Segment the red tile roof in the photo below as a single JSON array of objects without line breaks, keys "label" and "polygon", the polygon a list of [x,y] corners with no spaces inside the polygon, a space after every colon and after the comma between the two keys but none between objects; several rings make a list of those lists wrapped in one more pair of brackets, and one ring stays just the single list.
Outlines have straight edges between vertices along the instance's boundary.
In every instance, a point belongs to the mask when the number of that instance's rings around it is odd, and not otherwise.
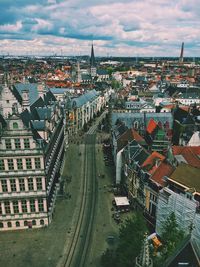
[{"label": "red tile roof", "polygon": [[172,146],[172,149],[173,155],[182,155],[189,165],[194,166],[192,167],[200,168],[200,146]]},{"label": "red tile roof", "polygon": [[147,127],[147,131],[149,134],[153,133],[153,132],[156,128],[157,127],[157,123],[151,118],[149,122]]},{"label": "red tile roof", "polygon": [[159,166],[156,163],[157,159],[159,162],[164,160],[165,158],[165,156],[164,156],[159,153],[155,151],[143,162],[143,163],[141,167],[147,170],[149,172],[147,173],[153,174],[157,168]]},{"label": "red tile roof", "polygon": [[165,186],[165,181],[164,183],[163,177],[165,176],[169,177],[173,172],[175,169],[174,167],[169,164],[165,162],[161,162],[161,163],[157,168],[153,174],[152,173],[151,180],[152,180],[157,183],[161,185],[161,186]]},{"label": "red tile roof", "polygon": [[134,139],[136,140],[134,141],[141,142],[145,142],[144,138],[135,130],[133,129],[131,129],[132,134],[133,138]]}]

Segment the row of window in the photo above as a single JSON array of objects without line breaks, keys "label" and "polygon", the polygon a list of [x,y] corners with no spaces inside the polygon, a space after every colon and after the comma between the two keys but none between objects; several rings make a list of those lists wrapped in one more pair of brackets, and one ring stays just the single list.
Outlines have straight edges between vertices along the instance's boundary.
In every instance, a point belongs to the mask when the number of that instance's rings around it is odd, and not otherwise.
[{"label": "row of window", "polygon": [[[16,161],[17,166],[17,170],[29,170],[34,168],[32,158],[24,158],[26,159],[17,158]],[[0,170],[5,170],[6,160],[7,162],[8,170],[15,170],[14,161],[14,159],[0,159]],[[41,169],[41,162],[40,158],[34,158],[34,161],[35,169]],[[24,163],[23,161],[24,159]]]},{"label": "row of window", "polygon": [[[16,199],[16,201],[5,201],[0,203],[0,215],[16,214],[23,213],[31,213],[40,212],[44,212],[44,208],[43,199],[37,199],[38,203],[38,210],[36,210],[36,206],[35,199],[29,199],[30,209],[28,209],[28,204],[27,206],[28,201],[26,200],[21,200],[21,212],[19,207],[19,203]],[[2,207],[2,203],[4,206],[4,212],[2,208]],[[13,211],[12,209],[13,207]]]},{"label": "row of window", "polygon": [[[8,228],[24,226],[35,226],[37,225],[36,220],[31,220],[33,221],[28,221],[18,222],[20,221],[12,222],[7,222],[7,225],[6,225],[1,222],[0,223],[0,228],[8,227]],[[39,221],[40,225],[44,225],[44,220],[42,219]]]},{"label": "row of window", "polygon": [[[8,179],[2,179],[0,180],[2,189],[2,192],[17,192],[32,191],[36,191],[41,190],[43,189],[42,184],[42,179],[41,177],[37,177],[35,178],[29,177],[27,180],[27,185],[25,185],[25,180],[24,178],[14,179],[16,178]],[[36,187],[34,187],[34,180],[32,179],[36,179]],[[19,186],[17,189],[17,181]],[[9,188],[9,182],[10,184],[10,190],[8,190]]]},{"label": "row of window", "polygon": [[14,147],[12,144],[11,139],[5,139],[5,145],[6,149],[21,149],[22,147],[22,142],[23,144],[24,149],[29,149],[30,147],[30,139],[28,138],[19,139],[21,138],[15,138],[14,141]]}]

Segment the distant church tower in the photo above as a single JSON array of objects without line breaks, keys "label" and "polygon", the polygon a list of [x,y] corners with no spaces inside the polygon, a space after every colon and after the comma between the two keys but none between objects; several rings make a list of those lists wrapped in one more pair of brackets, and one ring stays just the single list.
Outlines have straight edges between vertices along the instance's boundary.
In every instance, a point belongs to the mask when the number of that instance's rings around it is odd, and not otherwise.
[{"label": "distant church tower", "polygon": [[182,42],[181,51],[179,61],[179,63],[183,63],[183,59],[184,49],[184,42]]},{"label": "distant church tower", "polygon": [[96,66],[94,52],[93,42],[92,45],[91,51],[90,66],[90,73],[92,78],[94,78],[96,75]]},{"label": "distant church tower", "polygon": [[80,64],[78,60],[77,65],[77,82],[80,83],[81,81],[81,77]]}]

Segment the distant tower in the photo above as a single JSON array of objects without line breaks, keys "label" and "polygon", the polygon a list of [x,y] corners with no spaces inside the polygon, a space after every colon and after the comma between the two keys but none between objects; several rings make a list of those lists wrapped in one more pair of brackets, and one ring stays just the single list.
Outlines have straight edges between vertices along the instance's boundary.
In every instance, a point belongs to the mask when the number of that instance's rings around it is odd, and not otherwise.
[{"label": "distant tower", "polygon": [[181,51],[179,61],[179,63],[183,63],[183,59],[184,49],[184,42],[182,42]]},{"label": "distant tower", "polygon": [[151,258],[150,259],[149,246],[147,236],[146,234],[144,241],[141,251],[140,255],[136,258],[136,265],[134,266],[139,267],[153,267],[153,262]]},{"label": "distant tower", "polygon": [[90,66],[90,73],[92,77],[92,78],[96,76],[96,66],[94,52],[93,42],[92,45],[91,51]]},{"label": "distant tower", "polygon": [[77,65],[77,82],[80,83],[81,81],[81,77],[80,64],[78,60]]}]

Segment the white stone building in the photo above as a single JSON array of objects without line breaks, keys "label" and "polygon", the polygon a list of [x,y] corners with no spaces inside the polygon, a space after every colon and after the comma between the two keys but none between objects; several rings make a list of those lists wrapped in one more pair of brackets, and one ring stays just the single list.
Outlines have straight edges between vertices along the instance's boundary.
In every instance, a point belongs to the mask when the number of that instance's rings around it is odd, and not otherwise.
[{"label": "white stone building", "polygon": [[[19,84],[12,88],[2,87],[0,94],[0,99],[2,106],[0,117],[0,230],[4,230],[23,229],[33,227],[33,228],[46,226],[51,222],[57,193],[59,188],[59,181],[60,177],[59,172],[63,155],[64,138],[63,115],[61,109],[56,101],[55,97],[49,92],[35,84]],[[4,110],[4,102],[10,104],[10,108],[7,104]]]}]

